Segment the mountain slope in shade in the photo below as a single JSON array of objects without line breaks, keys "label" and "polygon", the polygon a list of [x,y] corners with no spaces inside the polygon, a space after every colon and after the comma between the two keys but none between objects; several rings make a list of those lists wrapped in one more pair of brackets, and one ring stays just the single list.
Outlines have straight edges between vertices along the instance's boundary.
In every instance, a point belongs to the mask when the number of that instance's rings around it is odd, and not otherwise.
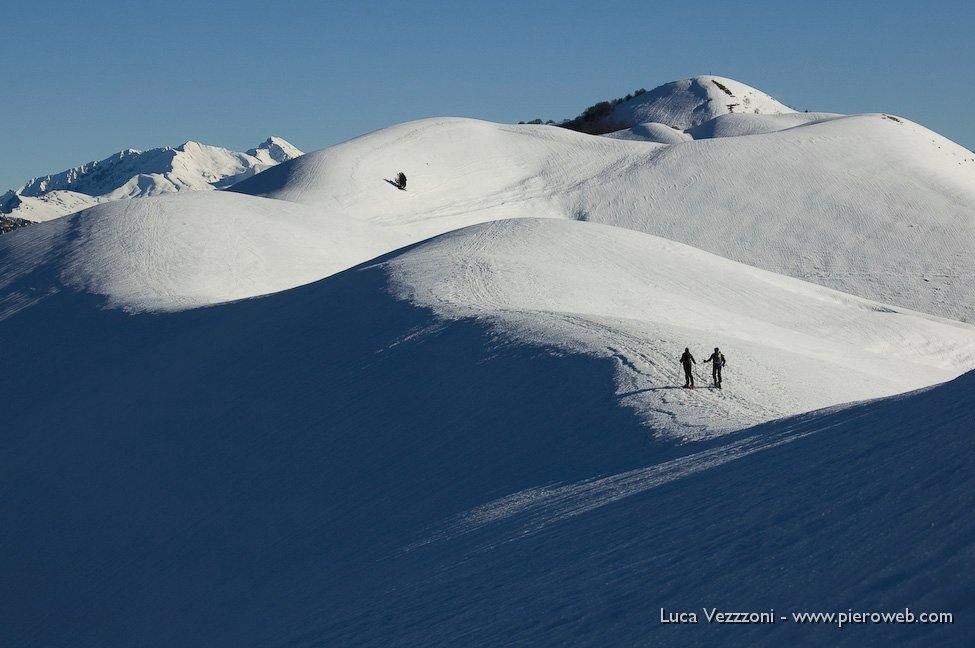
[{"label": "mountain slope in shade", "polygon": [[183,191],[223,188],[279,163],[300,156],[302,152],[281,138],[272,137],[244,154],[191,141],[174,148],[168,147],[146,151],[126,150],[100,161],[91,162],[58,174],[32,179],[18,189],[9,191],[0,198],[0,212],[31,221],[45,221],[78,211],[102,202]]},{"label": "mountain slope in shade", "polygon": [[[208,308],[138,315],[104,307],[101,297],[52,283],[44,268],[18,278],[10,288],[28,297],[54,292],[0,319],[8,375],[0,450],[0,572],[0,642],[5,645],[82,646],[274,646],[559,645],[872,644],[965,646],[972,633],[973,516],[972,374],[928,391],[776,421],[706,442],[675,444],[618,404],[616,361],[537,341],[501,337],[496,322],[476,317],[444,318],[398,297],[407,262],[426,268],[430,252],[460,244],[492,233],[475,229],[294,290]],[[955,625],[767,626],[665,626],[659,611],[711,608],[746,611],[943,611],[955,614]],[[692,394],[704,413],[723,395],[702,390]],[[729,367],[729,383],[752,380],[735,365]],[[625,272],[629,254],[608,266]],[[551,222],[581,232],[590,225]],[[475,271],[483,252],[469,257]]]}]

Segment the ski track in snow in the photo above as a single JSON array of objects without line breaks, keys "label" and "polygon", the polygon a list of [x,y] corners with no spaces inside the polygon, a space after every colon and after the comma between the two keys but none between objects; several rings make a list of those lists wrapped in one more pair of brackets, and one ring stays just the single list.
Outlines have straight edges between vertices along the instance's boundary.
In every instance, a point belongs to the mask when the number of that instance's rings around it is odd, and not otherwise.
[{"label": "ski track in snow", "polygon": [[492,534],[492,540],[475,545],[474,552],[488,551],[502,544],[537,534],[562,521],[753,454],[789,443],[830,428],[820,426],[810,430],[805,423],[806,417],[801,417],[792,424],[776,429],[770,434],[755,433],[719,446],[647,467],[605,477],[600,477],[569,484],[557,484],[527,489],[487,503],[449,519],[442,526],[431,531],[426,537],[403,548],[401,552],[412,552],[433,544],[448,542],[493,526],[508,525],[508,530]]}]

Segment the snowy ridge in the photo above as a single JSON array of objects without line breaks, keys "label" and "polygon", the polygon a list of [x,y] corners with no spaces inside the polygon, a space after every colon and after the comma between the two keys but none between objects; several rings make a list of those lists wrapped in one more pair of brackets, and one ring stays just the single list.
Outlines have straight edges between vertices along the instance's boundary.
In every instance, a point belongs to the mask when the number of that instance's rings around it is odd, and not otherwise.
[{"label": "snowy ridge", "polygon": [[404,237],[365,222],[321,213],[301,205],[260,199],[229,192],[192,192],[107,203],[94,209],[24,230],[23,235],[0,238],[0,260],[10,269],[0,281],[0,291],[24,274],[39,273],[68,286],[103,296],[110,306],[131,310],[180,310],[275,292],[320,279],[404,244]]},{"label": "snowy ridge", "polygon": [[[594,137],[552,127],[507,126],[463,119],[433,119],[392,127],[283,163],[234,186],[235,199],[213,193],[185,199],[134,204],[146,231],[120,223],[129,208],[98,205],[82,213],[91,238],[101,243],[89,252],[75,250],[70,274],[103,287],[111,303],[134,309],[184,308],[282,290],[324,277],[394,249],[461,227],[501,219],[530,217],[591,221],[671,239],[733,260],[895,306],[965,321],[975,321],[975,276],[968,260],[975,255],[975,155],[915,124],[886,114],[835,118],[759,134],[704,139],[668,145]],[[208,220],[235,223],[232,203],[267,216],[268,227],[248,228],[255,236],[241,237],[237,228],[218,226],[187,249],[196,227],[208,229]],[[299,229],[310,225],[317,234],[285,254],[296,202],[306,208]],[[147,264],[139,251],[174,222],[189,228],[156,241],[154,261]],[[57,246],[65,230],[56,227],[30,236],[31,244]],[[126,261],[117,266],[139,269],[114,278],[97,250]],[[409,191],[398,191],[386,181],[402,168],[409,177]],[[225,250],[235,261],[218,263],[206,256],[211,249]],[[28,240],[19,232],[11,242]]]},{"label": "snowy ridge", "polygon": [[[684,243],[747,264],[810,281],[867,298],[941,316],[975,322],[975,276],[968,259],[975,257],[975,154],[926,129],[901,118],[878,114],[831,118],[762,134],[702,139],[668,146],[595,137],[547,126],[506,126],[464,119],[432,119],[389,128],[296,159],[235,186],[232,190],[294,202],[403,231],[414,241],[466,225],[505,218],[542,217],[580,219],[641,231]],[[384,191],[383,181],[402,168],[411,182],[408,192]]]},{"label": "snowy ridge", "polygon": [[603,135],[608,138],[615,139],[639,141],[670,145],[682,143],[693,139],[687,132],[662,124],[649,122]]},{"label": "snowy ridge", "polygon": [[839,118],[844,115],[824,113],[748,114],[730,113],[721,115],[703,123],[683,130],[653,122],[645,123],[603,135],[610,138],[643,141],[664,144],[678,144],[692,140],[722,137],[739,137],[772,133],[797,127]]},{"label": "snowy ridge", "polygon": [[0,198],[0,212],[32,221],[43,221],[73,213],[102,202],[183,191],[222,188],[277,164],[300,156],[302,152],[281,138],[271,137],[256,148],[240,153],[191,141],[179,146],[140,151],[129,149],[99,161],[94,161],[57,174],[32,179],[16,190],[9,191]]},{"label": "snowy ridge", "polygon": [[[757,423],[839,403],[899,393],[955,377],[975,365],[975,327],[904,311],[729,261],[686,246],[636,232],[601,225],[545,219],[519,219],[474,226],[427,241],[384,263],[397,295],[448,319],[471,317],[492,321],[503,335],[603,358],[616,364],[617,398],[640,414],[650,428],[685,440],[705,438]],[[672,388],[684,379],[676,370],[678,354],[687,345],[697,356],[698,387],[710,386],[710,365],[703,363],[714,346],[734,350],[733,368],[725,369],[733,390],[712,396],[703,410],[699,394]]]},{"label": "snowy ridge", "polygon": [[693,139],[702,139],[720,137],[737,137],[772,133],[811,124],[823,122],[844,117],[844,115],[829,113],[806,113],[766,114],[741,114],[737,113],[721,115],[711,120],[685,130],[684,134]]},{"label": "snowy ridge", "polygon": [[[676,243],[623,228],[557,219],[515,219],[470,226],[395,253],[379,265],[390,276],[389,292],[448,321],[473,317],[492,324],[500,337],[521,343],[547,345],[607,361],[615,367],[613,398],[635,413],[659,435],[684,439],[708,438],[749,425],[847,401],[884,396],[946,380],[975,365],[975,327],[894,308],[740,264]],[[326,216],[306,206],[217,191],[119,202],[0,240],[0,256],[13,269],[0,286],[0,312],[15,313],[66,288],[100,296],[108,305],[132,312],[179,310],[279,291],[331,274],[410,242],[410,231],[363,221]],[[708,409],[701,409],[699,395],[678,389],[676,356],[688,345],[702,363],[714,345],[731,350],[734,389],[713,399]],[[709,386],[709,366],[700,363],[696,370],[701,387]],[[28,288],[18,285],[28,277],[47,277]]]}]

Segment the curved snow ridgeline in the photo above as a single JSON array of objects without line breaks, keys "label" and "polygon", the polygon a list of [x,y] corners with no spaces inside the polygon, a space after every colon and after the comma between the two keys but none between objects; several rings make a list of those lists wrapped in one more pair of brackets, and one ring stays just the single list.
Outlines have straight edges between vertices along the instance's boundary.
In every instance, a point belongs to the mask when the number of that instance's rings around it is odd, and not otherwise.
[{"label": "curved snow ridgeline", "polygon": [[[605,225],[540,219],[518,219],[473,226],[425,242],[380,264],[392,278],[394,294],[434,311],[443,318],[482,317],[512,338],[614,360],[617,367],[617,397],[642,415],[651,427],[689,440],[843,402],[893,394],[949,379],[975,366],[975,327],[906,311],[730,261],[675,242]],[[676,359],[686,345],[696,356],[697,386],[706,389],[711,385],[711,365],[703,363],[715,346],[726,350],[726,390],[708,395],[705,408],[700,394],[677,388],[684,381]]]},{"label": "curved snow ridgeline", "polygon": [[[233,187],[235,191],[281,199],[396,229],[415,241],[468,224],[512,217],[553,217],[593,221],[661,236],[764,269],[804,279],[870,299],[965,321],[975,321],[975,271],[968,259],[975,258],[975,154],[915,124],[899,118],[879,114],[831,118],[774,132],[698,140],[668,146],[588,136],[548,126],[506,126],[462,119],[427,120],[393,127],[293,160]],[[382,182],[401,169],[408,173],[409,191],[398,192]]]},{"label": "curved snow ridgeline", "polygon": [[[162,263],[144,269],[160,276],[147,282],[171,285],[158,299],[142,302],[112,293],[112,301],[134,308],[165,308],[169,298],[179,307],[219,302],[279,290],[324,277],[383,252],[468,225],[506,218],[544,217],[593,221],[664,237],[737,261],[900,307],[966,321],[975,321],[975,272],[969,260],[975,256],[975,155],[922,127],[899,118],[879,114],[828,118],[771,131],[770,119],[801,123],[788,115],[723,115],[709,124],[721,136],[667,145],[588,136],[548,126],[507,126],[466,119],[432,119],[391,127],[284,163],[233,186],[233,192],[278,199],[256,202],[252,211],[267,214],[277,225],[261,229],[268,245],[275,247],[278,227],[287,240],[288,203],[299,203],[321,217],[309,219],[321,239],[321,250],[277,254],[262,249],[264,242],[211,232],[198,234],[208,247],[236,251],[241,267],[172,250],[172,256],[185,256],[197,278],[233,273],[236,290],[208,291],[169,276],[175,269]],[[224,198],[187,198],[186,220],[180,197],[136,212],[154,213],[158,231],[179,224],[207,231],[207,218],[222,219],[234,208]],[[84,212],[83,219],[99,219],[100,237],[124,256],[145,249],[136,229],[112,225],[128,209],[101,205]],[[79,253],[77,269],[81,274],[104,274],[96,254]],[[253,254],[264,259],[274,279],[248,276],[262,267],[244,260]],[[408,191],[398,191],[388,181],[401,169],[409,178]],[[350,232],[356,222],[364,224],[358,231],[371,233],[361,237]],[[323,257],[344,260],[312,268]],[[199,299],[182,299],[180,292],[199,295]],[[308,269],[289,276],[292,265]]]},{"label": "curved snow ridgeline", "polygon": [[401,236],[363,221],[325,215],[299,205],[223,192],[200,192],[109,203],[87,212],[24,229],[25,237],[0,239],[0,257],[11,270],[0,282],[1,287],[27,272],[44,277],[46,281],[104,296],[109,306],[135,311],[154,310],[161,311],[180,310],[275,292],[317,280],[404,244]]}]

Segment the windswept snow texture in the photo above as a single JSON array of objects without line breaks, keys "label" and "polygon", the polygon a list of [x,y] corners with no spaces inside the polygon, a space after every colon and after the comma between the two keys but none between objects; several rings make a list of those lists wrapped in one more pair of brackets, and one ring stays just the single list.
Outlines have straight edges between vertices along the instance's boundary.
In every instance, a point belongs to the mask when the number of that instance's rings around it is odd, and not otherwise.
[{"label": "windswept snow texture", "polygon": [[277,164],[299,156],[303,153],[282,138],[271,137],[256,148],[241,153],[190,141],[176,148],[167,147],[146,151],[126,150],[100,161],[96,161],[53,175],[32,179],[23,186],[0,196],[0,212],[31,221],[45,221],[79,211],[99,203],[123,199],[185,191],[223,188]]},{"label": "windswept snow texture", "polygon": [[[759,645],[967,645],[973,631],[973,540],[973,374],[921,393],[777,421],[711,441],[681,445],[659,438],[617,400],[617,362],[523,339],[512,344],[490,319],[444,319],[394,296],[397,265],[436,251],[420,247],[323,281],[261,298],[180,312],[132,314],[102,307],[102,298],[64,287],[0,320],[6,395],[0,449],[0,644],[7,646],[238,646]],[[950,611],[955,625],[874,625],[674,626],[660,624],[660,609],[685,611],[715,606],[728,611]],[[6,288],[30,298],[57,283],[39,266]],[[704,412],[721,398],[704,390],[693,395]],[[556,222],[565,228],[588,228],[599,238],[599,226]],[[72,229],[71,219],[47,224]]]}]

